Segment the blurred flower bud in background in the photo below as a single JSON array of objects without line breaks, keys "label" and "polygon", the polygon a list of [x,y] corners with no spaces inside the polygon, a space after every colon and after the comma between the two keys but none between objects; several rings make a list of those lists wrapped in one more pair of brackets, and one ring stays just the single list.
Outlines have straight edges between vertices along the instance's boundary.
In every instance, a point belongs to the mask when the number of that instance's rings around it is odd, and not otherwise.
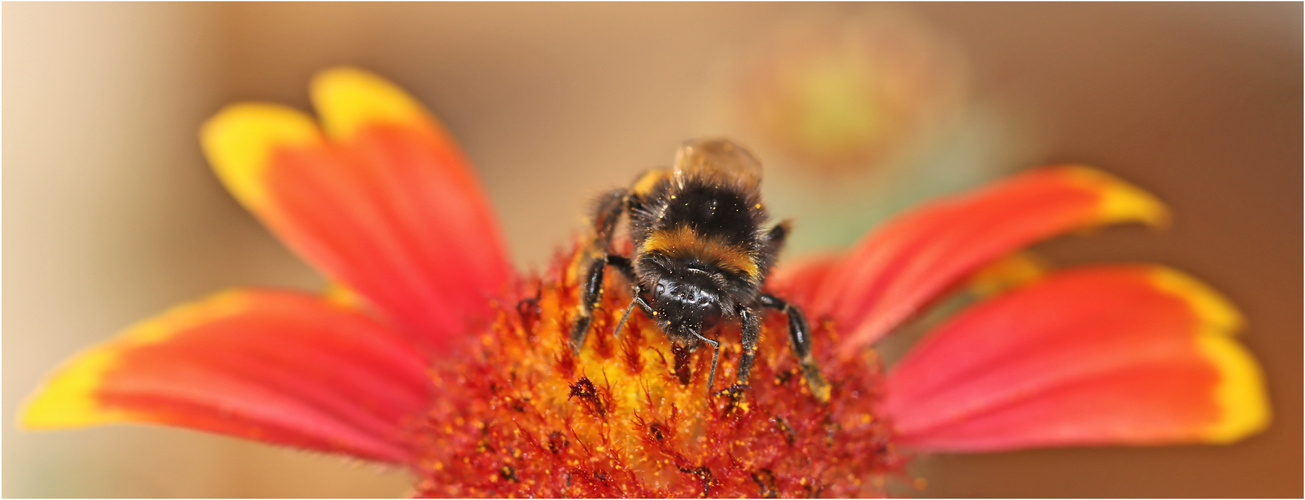
[{"label": "blurred flower bud in background", "polygon": [[880,7],[851,15],[828,11],[790,19],[770,29],[771,35],[723,61],[718,111],[733,130],[766,159],[768,192],[775,211],[801,220],[795,239],[795,251],[851,243],[857,228],[872,226],[888,215],[920,200],[975,185],[1000,173],[1028,165],[1029,134],[1017,134],[1003,107],[976,96],[970,86],[970,69],[961,47],[904,10]]},{"label": "blurred flower bud in background", "polygon": [[754,134],[803,170],[826,175],[846,175],[858,172],[879,172],[892,166],[963,117],[967,87],[965,62],[957,48],[906,14],[888,9],[849,18],[807,18],[778,28],[775,34],[745,59],[736,81],[740,91],[731,103],[742,128]]}]

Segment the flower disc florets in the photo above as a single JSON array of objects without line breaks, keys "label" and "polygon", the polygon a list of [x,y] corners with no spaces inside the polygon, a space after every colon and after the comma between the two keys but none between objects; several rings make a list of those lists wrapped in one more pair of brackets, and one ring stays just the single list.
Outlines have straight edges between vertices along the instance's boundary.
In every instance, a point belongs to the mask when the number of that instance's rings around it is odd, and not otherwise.
[{"label": "flower disc florets", "polygon": [[737,326],[725,322],[714,334],[723,341],[717,386],[708,392],[709,347],[692,353],[676,350],[654,323],[635,312],[618,338],[612,332],[631,297],[617,278],[610,281],[587,342],[577,356],[566,339],[580,298],[574,258],[560,257],[550,271],[527,285],[527,299],[503,308],[464,363],[439,369],[437,380],[441,394],[419,433],[423,448],[418,496],[660,497],[743,496],[861,496],[882,494],[884,475],[902,467],[888,425],[873,412],[879,389],[879,363],[873,358],[835,362],[829,354],[837,333],[829,322],[814,319],[815,354],[832,386],[832,398],[824,405],[812,397],[788,344],[786,320],[776,313],[766,319],[757,359],[747,388],[731,388],[740,351]]}]

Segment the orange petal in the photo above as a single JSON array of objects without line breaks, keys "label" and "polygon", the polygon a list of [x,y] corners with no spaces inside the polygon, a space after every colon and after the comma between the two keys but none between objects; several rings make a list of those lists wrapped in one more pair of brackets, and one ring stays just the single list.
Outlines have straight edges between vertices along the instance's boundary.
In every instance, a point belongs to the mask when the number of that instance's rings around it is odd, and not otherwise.
[{"label": "orange petal", "polygon": [[983,189],[961,196],[943,199],[892,220],[860,242],[829,275],[818,294],[805,304],[813,315],[828,314],[851,332],[842,345],[843,355],[851,355],[864,346],[874,342],[974,272],[1004,256],[1040,240],[1072,231],[1109,223],[1136,221],[1158,224],[1165,222],[1165,208],[1148,194],[1096,170],[1077,166],[1056,166],[1029,171]]},{"label": "orange petal", "polygon": [[26,404],[20,424],[31,429],[65,428],[119,422],[155,423],[190,428],[256,440],[403,464],[411,459],[404,428],[429,406],[432,387],[424,361],[408,343],[357,312],[317,298],[290,292],[241,290],[222,293],[191,304],[180,306],[132,327],[117,338],[83,352],[58,370]]},{"label": "orange petal", "polygon": [[1270,418],[1262,374],[1253,358],[1229,335],[1242,324],[1235,309],[1207,287],[1173,270],[1142,266],[1099,266],[1060,272],[1037,284],[1002,295],[968,309],[931,334],[891,370],[887,378],[883,408],[898,428],[900,444],[927,451],[986,451],[1064,445],[1157,444],[1189,442],[1230,442],[1264,429]]},{"label": "orange petal", "polygon": [[204,145],[211,162],[233,192],[294,251],[365,301],[358,302],[379,311],[397,329],[419,340],[426,350],[441,352],[451,340],[488,319],[492,303],[512,274],[491,208],[464,156],[438,125],[412,98],[381,78],[349,67],[322,72],[313,82],[313,95],[330,140],[302,113],[272,105],[234,105],[216,115],[204,128]]}]

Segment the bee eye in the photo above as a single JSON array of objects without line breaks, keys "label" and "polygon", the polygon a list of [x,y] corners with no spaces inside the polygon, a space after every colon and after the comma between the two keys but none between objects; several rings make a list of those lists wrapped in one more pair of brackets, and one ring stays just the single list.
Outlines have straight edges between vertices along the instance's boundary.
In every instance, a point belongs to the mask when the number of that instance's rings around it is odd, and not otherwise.
[{"label": "bee eye", "polygon": [[706,329],[714,327],[719,321],[721,317],[721,312],[718,303],[713,300],[705,300],[705,297],[699,304],[702,315],[702,327]]}]

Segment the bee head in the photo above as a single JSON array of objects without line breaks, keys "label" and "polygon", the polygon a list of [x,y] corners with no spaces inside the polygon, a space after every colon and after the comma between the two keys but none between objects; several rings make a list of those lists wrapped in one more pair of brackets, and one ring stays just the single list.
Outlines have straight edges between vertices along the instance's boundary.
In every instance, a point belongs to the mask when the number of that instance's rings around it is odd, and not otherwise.
[{"label": "bee head", "polygon": [[660,317],[659,322],[666,333],[679,337],[694,337],[693,333],[712,328],[720,321],[722,314],[722,307],[719,293],[708,276],[694,276],[699,273],[690,272],[688,275],[662,276],[653,287],[654,307]]}]

